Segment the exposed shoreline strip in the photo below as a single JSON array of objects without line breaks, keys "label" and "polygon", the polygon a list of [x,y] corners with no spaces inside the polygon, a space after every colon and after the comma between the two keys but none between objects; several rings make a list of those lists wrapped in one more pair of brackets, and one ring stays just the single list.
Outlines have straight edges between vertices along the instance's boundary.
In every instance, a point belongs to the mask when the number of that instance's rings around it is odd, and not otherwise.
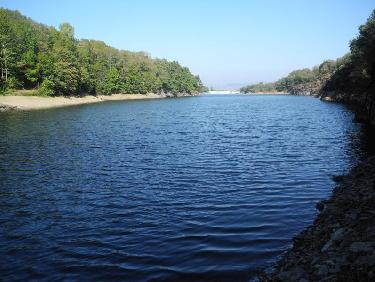
[{"label": "exposed shoreline strip", "polygon": [[150,93],[148,94],[122,94],[102,95],[94,96],[90,95],[81,97],[55,97],[21,96],[0,96],[0,111],[19,110],[30,110],[45,109],[61,107],[81,105],[109,101],[137,100],[146,99],[155,99],[166,98],[170,96],[165,95],[161,95]]}]

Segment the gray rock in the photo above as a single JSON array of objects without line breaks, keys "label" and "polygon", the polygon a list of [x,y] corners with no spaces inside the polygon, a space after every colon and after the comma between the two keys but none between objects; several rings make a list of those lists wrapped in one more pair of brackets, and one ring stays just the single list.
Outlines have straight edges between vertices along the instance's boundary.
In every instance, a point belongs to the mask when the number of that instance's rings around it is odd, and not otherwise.
[{"label": "gray rock", "polygon": [[335,258],[335,264],[342,265],[342,266],[350,264],[351,263],[347,261],[347,257],[349,257],[345,254],[341,253],[340,255]]},{"label": "gray rock", "polygon": [[357,221],[358,215],[358,213],[356,212],[352,212],[348,214],[347,217],[349,219],[354,222],[356,219]]},{"label": "gray rock", "polygon": [[321,276],[325,276],[327,275],[329,270],[327,266],[325,265],[320,265],[316,268],[318,269],[317,274],[318,276],[323,277]]},{"label": "gray rock", "polygon": [[368,227],[366,231],[367,234],[371,237],[371,236],[375,236],[375,227],[371,226],[372,227]]},{"label": "gray rock", "polygon": [[306,273],[301,267],[297,266],[288,271],[284,271],[280,273],[279,272],[278,278],[282,281],[298,281],[307,277],[307,275]]},{"label": "gray rock", "polygon": [[372,256],[360,256],[360,257],[356,259],[355,264],[360,265],[367,265],[373,267],[371,266],[375,266],[375,255],[370,255]]},{"label": "gray rock", "polygon": [[325,206],[325,204],[321,201],[322,202],[318,202],[315,207],[316,207],[317,210],[322,211],[324,210]]},{"label": "gray rock", "polygon": [[329,272],[330,273],[337,273],[341,271],[341,266],[339,264],[335,264],[331,266],[330,265]]},{"label": "gray rock", "polygon": [[319,263],[320,258],[318,257],[314,257],[311,263],[313,265],[315,265],[318,261]]},{"label": "gray rock", "polygon": [[372,252],[373,248],[372,247],[372,243],[370,242],[355,242],[350,245],[350,250],[354,253],[358,253],[363,252],[367,253]]},{"label": "gray rock", "polygon": [[334,243],[333,240],[329,240],[322,248],[321,251],[322,253],[327,251],[328,249],[332,247],[333,243]]},{"label": "gray rock", "polygon": [[334,232],[331,237],[331,240],[335,242],[340,242],[344,239],[345,235],[347,232],[348,231],[344,228],[340,228]]},{"label": "gray rock", "polygon": [[15,110],[18,108],[14,106],[9,106],[4,104],[0,104],[0,112],[5,112]]}]

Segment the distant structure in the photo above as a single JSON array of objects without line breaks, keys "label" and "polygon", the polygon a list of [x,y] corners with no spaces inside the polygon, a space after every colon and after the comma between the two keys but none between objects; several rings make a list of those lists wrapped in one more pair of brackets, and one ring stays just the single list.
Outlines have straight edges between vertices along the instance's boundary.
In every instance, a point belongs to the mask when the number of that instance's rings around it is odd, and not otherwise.
[{"label": "distant structure", "polygon": [[210,90],[206,93],[211,94],[221,94],[225,95],[226,94],[240,94],[240,91],[238,90],[214,90],[212,89]]}]

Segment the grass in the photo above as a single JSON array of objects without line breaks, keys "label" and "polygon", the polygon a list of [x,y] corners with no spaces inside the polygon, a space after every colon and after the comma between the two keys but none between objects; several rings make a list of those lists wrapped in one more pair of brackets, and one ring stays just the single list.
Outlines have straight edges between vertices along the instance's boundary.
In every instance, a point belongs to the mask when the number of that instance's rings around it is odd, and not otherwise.
[{"label": "grass", "polygon": [[3,94],[3,95],[10,96],[41,96],[37,89],[33,89],[29,90],[9,90],[4,93]]}]

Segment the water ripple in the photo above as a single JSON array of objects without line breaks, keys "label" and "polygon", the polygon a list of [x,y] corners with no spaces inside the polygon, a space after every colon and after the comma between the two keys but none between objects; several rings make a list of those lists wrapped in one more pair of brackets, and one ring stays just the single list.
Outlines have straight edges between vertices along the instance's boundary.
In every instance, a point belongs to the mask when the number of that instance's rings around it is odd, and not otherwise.
[{"label": "water ripple", "polygon": [[360,127],[351,123],[352,115],[344,107],[305,97],[271,96],[205,96],[192,98],[151,101],[112,102],[77,107],[29,112],[2,113],[0,128],[0,257],[0,273],[3,280],[87,280],[142,281],[158,280],[169,281],[246,281],[251,278],[256,268],[270,264],[290,245],[292,236],[311,223],[315,215],[314,204],[329,194],[333,184],[329,176],[343,172],[356,162],[356,156],[361,154]]}]

